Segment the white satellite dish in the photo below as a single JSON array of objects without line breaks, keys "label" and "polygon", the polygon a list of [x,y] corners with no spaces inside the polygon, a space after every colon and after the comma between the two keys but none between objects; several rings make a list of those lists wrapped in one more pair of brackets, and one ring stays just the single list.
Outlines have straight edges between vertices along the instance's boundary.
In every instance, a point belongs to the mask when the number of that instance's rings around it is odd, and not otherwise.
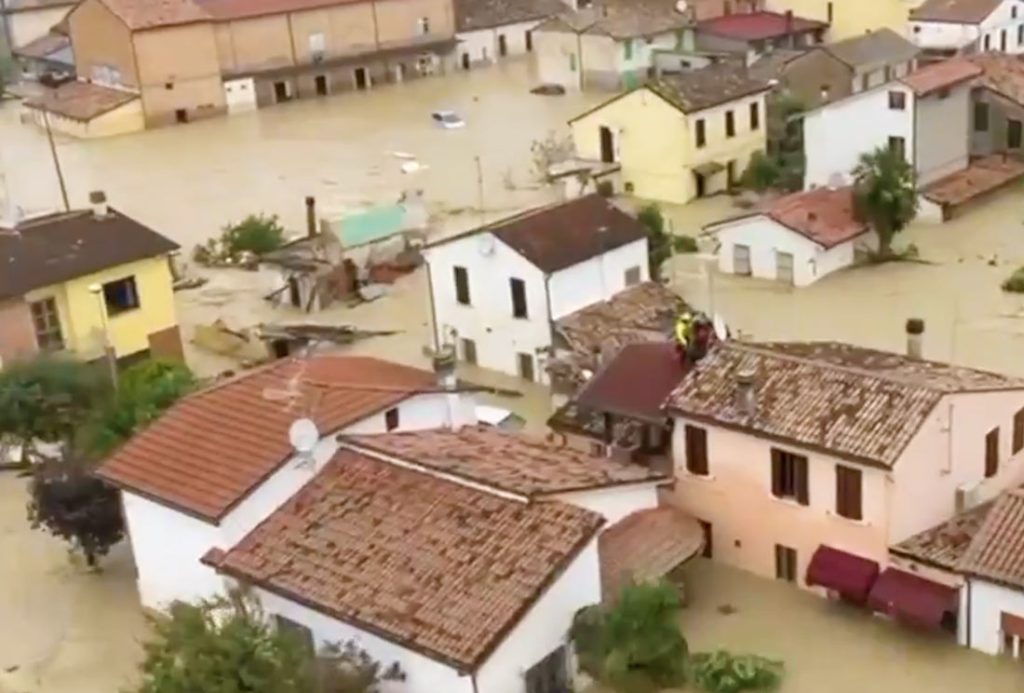
[{"label": "white satellite dish", "polygon": [[294,449],[301,455],[307,455],[311,453],[320,439],[320,435],[317,426],[311,419],[305,418],[294,420],[289,429],[289,440]]},{"label": "white satellite dish", "polygon": [[729,332],[726,324],[723,318],[719,314],[715,314],[713,318],[713,328],[717,338],[721,341],[725,341],[729,336]]},{"label": "white satellite dish", "polygon": [[678,0],[675,5],[676,11],[681,14],[685,14],[689,9],[688,5],[687,0]]}]

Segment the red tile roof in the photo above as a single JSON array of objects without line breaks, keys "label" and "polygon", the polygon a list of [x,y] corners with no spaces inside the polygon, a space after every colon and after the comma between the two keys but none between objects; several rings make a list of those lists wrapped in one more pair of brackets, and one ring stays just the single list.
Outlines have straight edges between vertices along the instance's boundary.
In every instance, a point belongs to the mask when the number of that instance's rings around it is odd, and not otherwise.
[{"label": "red tile roof", "polygon": [[989,16],[1002,2],[1002,0],[927,0],[919,6],[910,10],[909,21],[931,21],[949,23],[961,23],[970,24],[979,23]]},{"label": "red tile roof", "polygon": [[828,23],[772,12],[757,12],[730,14],[699,22],[697,26],[698,32],[709,33],[718,36],[748,41],[770,39],[797,33],[828,29]]},{"label": "red tile roof", "polygon": [[655,421],[664,421],[666,416],[661,409],[665,400],[685,375],[686,369],[677,352],[675,342],[663,341],[659,342],[628,344],[585,385],[575,398],[580,406],[605,412]]},{"label": "red tile roof", "polygon": [[322,434],[328,434],[392,406],[414,394],[435,389],[435,377],[429,372],[367,357],[321,355],[304,359],[286,359],[245,373],[236,378],[187,397],[114,453],[98,470],[98,476],[122,488],[212,522],[217,522],[290,457],[292,451],[287,432],[293,420],[310,415]]},{"label": "red tile roof", "polygon": [[38,95],[25,101],[24,105],[28,108],[46,111],[80,122],[87,122],[138,99],[140,94],[119,89],[115,89],[81,81],[70,81],[54,89],[47,89]]},{"label": "red tile roof", "polygon": [[903,77],[900,81],[912,89],[918,97],[925,96],[942,89],[949,88],[974,78],[982,74],[982,68],[963,57],[958,57],[934,63],[917,70]]},{"label": "red tile roof", "polygon": [[599,514],[567,504],[551,501],[525,503],[500,497],[343,449],[312,481],[227,553],[210,552],[205,559],[226,573],[469,673],[476,670],[510,630],[596,534],[604,520]]},{"label": "red tile roof", "polygon": [[210,21],[210,17],[194,0],[101,0],[102,3],[130,29],[134,31],[201,22]]},{"label": "red tile roof", "polygon": [[996,500],[959,564],[959,570],[968,575],[982,578],[1017,589],[1024,588],[1024,489],[1018,488],[1005,493]]},{"label": "red tile roof", "polygon": [[195,0],[203,9],[216,20],[231,20],[292,12],[357,3],[364,0]]},{"label": "red tile roof", "polygon": [[960,513],[945,522],[910,537],[889,548],[891,554],[948,570],[955,570],[974,538],[980,530],[994,504],[988,502]]},{"label": "red tile roof", "polygon": [[490,486],[496,489],[526,497],[541,497],[547,495],[635,483],[662,481],[668,479],[668,474],[640,466],[595,456],[570,448],[489,427],[462,427],[459,431],[435,430],[374,435],[344,436],[344,441],[376,453],[390,455],[429,469]]}]

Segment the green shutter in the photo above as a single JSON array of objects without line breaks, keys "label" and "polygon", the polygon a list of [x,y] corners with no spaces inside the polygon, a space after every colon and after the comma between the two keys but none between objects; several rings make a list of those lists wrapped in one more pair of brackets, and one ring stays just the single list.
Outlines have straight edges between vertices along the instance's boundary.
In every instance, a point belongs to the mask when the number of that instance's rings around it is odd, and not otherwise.
[{"label": "green shutter", "polygon": [[631,39],[627,39],[624,43],[624,60],[632,60],[633,56],[633,43]]}]

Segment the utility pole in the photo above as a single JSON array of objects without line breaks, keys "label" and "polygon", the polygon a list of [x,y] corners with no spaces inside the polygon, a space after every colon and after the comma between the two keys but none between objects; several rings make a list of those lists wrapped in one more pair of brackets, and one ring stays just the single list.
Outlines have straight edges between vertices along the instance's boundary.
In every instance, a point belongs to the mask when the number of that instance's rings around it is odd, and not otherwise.
[{"label": "utility pole", "polygon": [[59,184],[61,194],[64,208],[66,212],[71,212],[65,181],[59,159],[54,140],[48,112],[45,107],[42,110],[45,127],[52,158]]}]

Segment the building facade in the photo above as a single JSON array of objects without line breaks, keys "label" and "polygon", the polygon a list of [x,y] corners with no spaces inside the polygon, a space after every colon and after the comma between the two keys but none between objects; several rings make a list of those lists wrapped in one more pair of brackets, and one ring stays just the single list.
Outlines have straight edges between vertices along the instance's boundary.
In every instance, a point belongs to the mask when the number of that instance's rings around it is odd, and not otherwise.
[{"label": "building facade", "polygon": [[872,2],[848,2],[841,0],[765,0],[765,9],[783,13],[790,11],[798,16],[827,23],[830,27],[829,32],[831,38],[836,41],[857,36],[882,28],[888,28],[902,35],[905,31],[908,11],[920,4],[921,0],[872,0]]},{"label": "building facade", "polygon": [[996,52],[1014,54],[1024,53],[1024,4],[1019,0],[927,0],[910,12],[908,28],[910,39],[931,59],[937,59],[967,52]]}]

